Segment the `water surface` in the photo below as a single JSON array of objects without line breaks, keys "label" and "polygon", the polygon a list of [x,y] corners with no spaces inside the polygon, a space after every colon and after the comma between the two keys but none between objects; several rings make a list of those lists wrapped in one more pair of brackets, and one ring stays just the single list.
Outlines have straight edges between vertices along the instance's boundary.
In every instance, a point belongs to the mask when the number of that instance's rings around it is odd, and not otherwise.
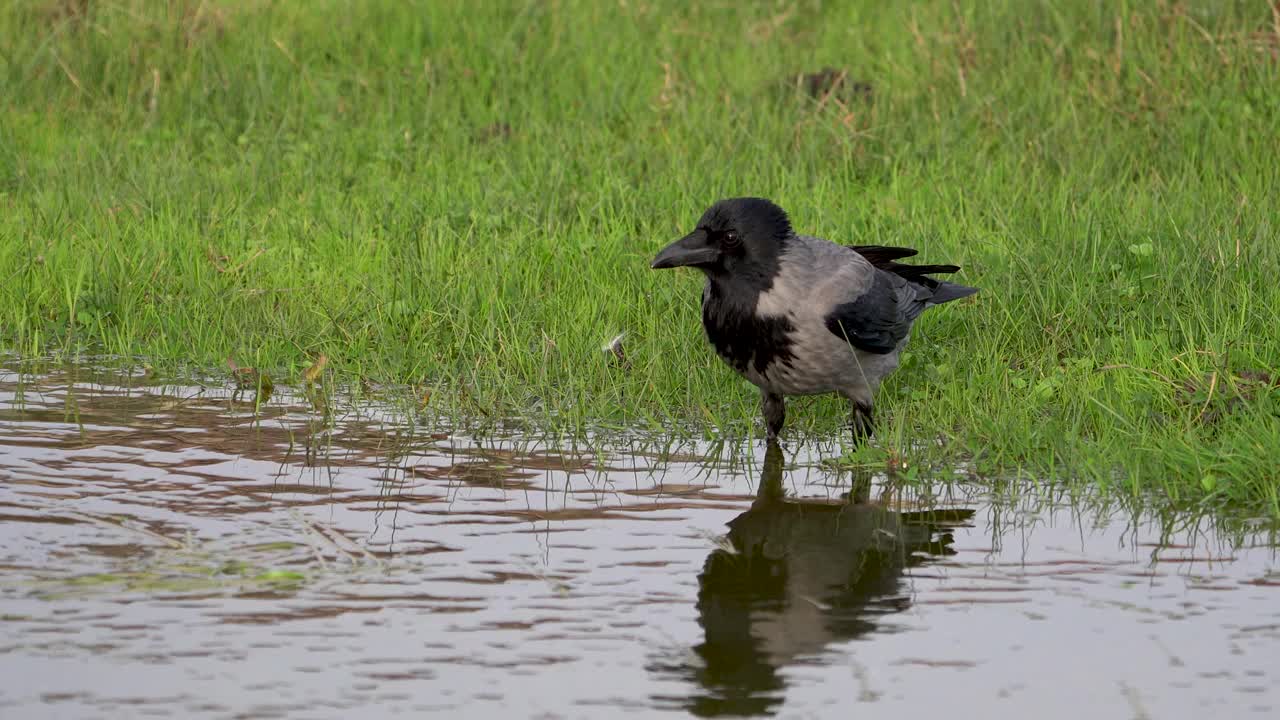
[{"label": "water surface", "polygon": [[632,715],[927,716],[1078,718],[1275,717],[1280,711],[1280,572],[1272,533],[1238,522],[1229,533],[1206,517],[1135,513],[1119,506],[1027,489],[1001,498],[955,474],[901,487],[886,477],[856,478],[823,467],[840,448],[818,442],[767,454],[760,442],[725,447],[659,438],[595,438],[589,444],[530,436],[515,428],[475,434],[405,418],[375,403],[346,404],[327,419],[303,397],[282,392],[262,404],[221,384],[158,384],[139,375],[70,366],[27,375],[12,363],[0,368],[0,711],[5,718],[177,717],[181,718],[393,716],[597,718]]}]

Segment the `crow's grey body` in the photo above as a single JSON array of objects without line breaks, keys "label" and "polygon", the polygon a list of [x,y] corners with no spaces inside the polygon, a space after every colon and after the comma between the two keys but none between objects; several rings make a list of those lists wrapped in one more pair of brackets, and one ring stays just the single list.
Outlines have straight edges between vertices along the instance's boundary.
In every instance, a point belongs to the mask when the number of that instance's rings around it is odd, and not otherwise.
[{"label": "crow's grey body", "polygon": [[977,289],[933,279],[927,274],[955,272],[959,268],[949,265],[908,266],[894,261],[914,255],[915,250],[874,246],[847,247],[793,232],[785,212],[765,199],[743,198],[720,201],[706,212],[694,232],[663,250],[652,264],[656,268],[692,265],[707,274],[702,301],[703,327],[718,356],[760,389],[769,438],[777,436],[785,420],[784,396],[837,392],[854,403],[854,433],[860,440],[871,432],[873,397],[882,380],[895,369],[914,322],[927,307],[974,294]]},{"label": "crow's grey body", "polygon": [[[868,406],[882,379],[897,367],[899,354],[913,319],[903,318],[903,336],[890,353],[876,354],[857,349],[849,340],[829,331],[826,318],[839,305],[859,301],[872,285],[877,269],[853,249],[808,236],[795,236],[779,257],[780,270],[769,289],[759,295],[755,310],[759,317],[787,319],[794,328],[787,335],[792,344],[792,359],[772,362],[759,373],[750,364],[743,376],[767,393],[782,395],[808,395],[837,392],[852,401]],[[894,307],[871,309],[891,314]],[[709,294],[704,290],[704,302]]]}]

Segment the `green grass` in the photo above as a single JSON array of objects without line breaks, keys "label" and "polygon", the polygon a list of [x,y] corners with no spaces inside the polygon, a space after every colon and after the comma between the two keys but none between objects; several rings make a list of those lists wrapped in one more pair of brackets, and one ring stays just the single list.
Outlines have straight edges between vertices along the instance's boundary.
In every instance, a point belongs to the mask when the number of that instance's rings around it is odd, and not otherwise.
[{"label": "green grass", "polygon": [[[651,273],[646,260],[722,195],[765,194],[788,208],[798,229],[847,242],[915,245],[925,262],[958,262],[980,296],[931,311],[919,325],[909,355],[879,396],[883,452],[921,463],[970,458],[977,472],[1085,478],[1117,491],[1280,514],[1280,357],[1280,182],[1280,16],[1261,2],[822,2],[708,3],[572,0],[526,2],[18,0],[0,11],[0,344],[25,355],[90,352],[145,358],[156,367],[219,366],[229,356],[296,382],[318,352],[338,375],[430,386],[437,409],[459,415],[521,414],[577,429],[598,423],[657,429],[676,421],[741,432],[756,420],[756,392],[715,361],[699,335],[695,273]],[[792,432],[835,430],[846,409],[832,398],[792,402]],[[789,78],[830,65],[873,89],[814,98]],[[630,369],[611,367],[599,346],[625,329]]]}]

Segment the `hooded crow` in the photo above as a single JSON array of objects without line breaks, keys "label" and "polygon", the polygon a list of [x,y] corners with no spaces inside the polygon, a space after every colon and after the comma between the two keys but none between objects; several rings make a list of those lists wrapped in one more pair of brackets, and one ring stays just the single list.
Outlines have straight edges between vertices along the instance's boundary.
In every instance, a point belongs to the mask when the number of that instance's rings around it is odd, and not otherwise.
[{"label": "hooded crow", "polygon": [[936,280],[929,274],[957,272],[958,265],[907,265],[896,261],[918,254],[913,249],[878,246],[844,246],[794,232],[786,212],[766,198],[735,198],[717,201],[702,216],[692,233],[664,248],[651,263],[654,269],[688,266],[701,270],[707,279],[702,296],[702,318],[707,337],[719,357],[760,389],[768,439],[775,441],[785,421],[785,396],[837,392],[852,402],[854,443],[864,441],[873,431],[873,396],[882,380],[895,369],[914,320],[928,307],[972,295],[977,288]]}]

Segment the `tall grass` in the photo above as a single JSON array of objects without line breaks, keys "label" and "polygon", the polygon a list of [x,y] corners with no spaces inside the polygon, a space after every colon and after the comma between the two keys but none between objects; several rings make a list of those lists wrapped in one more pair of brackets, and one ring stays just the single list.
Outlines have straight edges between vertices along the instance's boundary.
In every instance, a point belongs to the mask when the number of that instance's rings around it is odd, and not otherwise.
[{"label": "tall grass", "polygon": [[[678,420],[740,430],[755,420],[757,395],[704,348],[696,311],[700,277],[649,272],[646,260],[722,195],[765,194],[790,209],[796,228],[844,242],[914,245],[925,262],[957,262],[983,294],[927,313],[899,372],[881,391],[882,447],[895,458],[972,459],[978,472],[1034,471],[1088,478],[1111,487],[1280,513],[1280,318],[1277,139],[1280,135],[1280,11],[1264,2],[842,2],[686,3],[673,0],[484,2],[190,0],[17,0],[0,11],[0,339],[24,355],[80,350],[146,357],[153,365],[241,363],[297,375],[322,351],[341,374],[431,386],[437,406],[463,414],[519,413],[570,426],[602,421],[657,428]],[[835,429],[845,412],[837,400],[793,401],[792,432]],[[814,88],[796,76],[828,67],[846,73],[844,85]],[[629,368],[612,365],[599,346],[624,330]]]}]

